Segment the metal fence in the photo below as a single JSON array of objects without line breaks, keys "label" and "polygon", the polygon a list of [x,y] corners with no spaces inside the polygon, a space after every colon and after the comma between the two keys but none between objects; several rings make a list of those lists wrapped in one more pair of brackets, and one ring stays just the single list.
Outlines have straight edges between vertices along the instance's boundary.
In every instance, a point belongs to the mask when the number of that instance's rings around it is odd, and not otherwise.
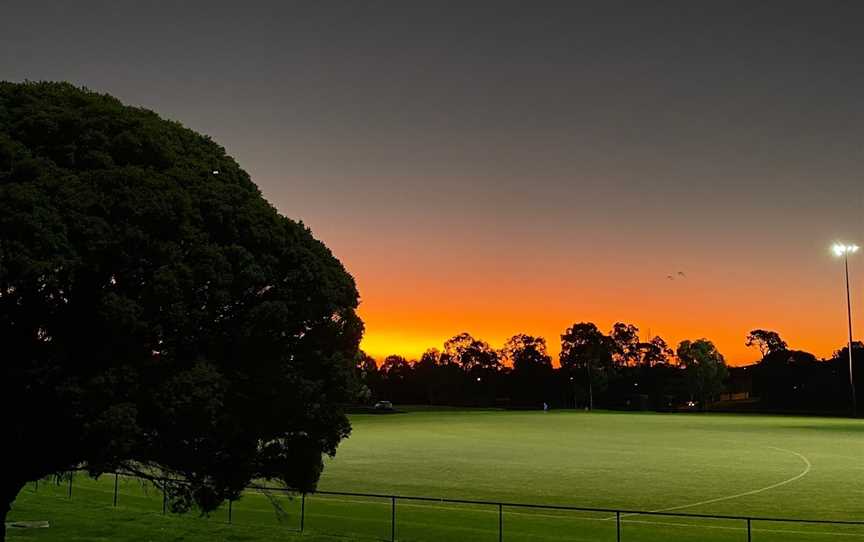
[{"label": "metal fence", "polygon": [[[453,508],[443,509],[441,505],[455,505],[469,507],[481,507],[485,512],[497,514],[497,537],[499,542],[503,542],[505,538],[505,518],[508,514],[545,511],[563,514],[588,513],[593,514],[592,520],[605,522],[610,528],[604,530],[604,537],[595,539],[620,542],[625,539],[623,525],[636,517],[649,518],[675,518],[688,521],[701,520],[721,520],[729,526],[712,528],[726,529],[733,538],[722,538],[753,542],[757,525],[821,525],[836,529],[855,528],[854,532],[823,531],[817,534],[828,535],[842,535],[845,540],[851,536],[864,541],[864,521],[712,514],[688,513],[682,512],[535,504],[512,502],[428,497],[356,492],[330,491],[318,491],[311,493],[299,493],[286,488],[254,485],[247,488],[251,491],[282,495],[299,501],[299,508],[293,530],[302,534],[307,528],[307,500],[316,497],[347,497],[353,499],[370,499],[389,508],[389,517],[386,521],[389,532],[368,537],[383,540],[396,541],[399,527],[397,514],[400,505],[424,503],[434,505],[445,512],[445,517],[453,512]],[[117,506],[120,499],[120,477],[146,482],[149,480],[119,473],[113,473],[113,507]],[[773,533],[780,540],[790,539],[782,533],[795,533],[806,536],[801,540],[812,540],[807,531],[773,529],[767,528],[761,529],[766,533]],[[74,477],[71,473],[66,477],[56,479],[58,484],[65,482],[68,486],[63,489],[66,498],[73,498],[73,483]],[[227,523],[234,523],[234,501],[228,501],[224,511]],[[168,499],[164,491],[160,491],[162,515],[168,513]],[[674,525],[698,528],[699,524],[681,524],[655,523],[658,527]],[[664,534],[662,540],[678,540],[671,534]],[[329,534],[356,535],[355,531]],[[40,483],[36,481],[34,489],[38,492]]]}]

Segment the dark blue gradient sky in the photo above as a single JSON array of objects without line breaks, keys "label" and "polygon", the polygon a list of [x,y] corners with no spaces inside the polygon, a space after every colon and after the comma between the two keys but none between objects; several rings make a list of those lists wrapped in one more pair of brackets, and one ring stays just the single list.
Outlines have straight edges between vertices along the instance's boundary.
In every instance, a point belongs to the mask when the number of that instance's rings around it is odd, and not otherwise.
[{"label": "dark blue gradient sky", "polygon": [[[843,343],[845,314],[840,269],[827,250],[833,239],[864,240],[864,31],[864,4],[857,2],[363,2],[48,2],[12,0],[0,5],[0,79],[69,80],[154,110],[217,139],[249,171],[266,196],[286,215],[304,220],[339,256],[359,281],[368,333],[363,346],[378,356],[392,352],[414,355],[465,329],[499,345],[508,335],[521,331],[545,335],[555,351],[559,333],[574,321],[593,320],[606,329],[616,320],[631,321],[671,341],[704,336],[714,339],[733,364],[756,357],[743,346],[745,333],[754,326],[778,329],[792,345],[826,355]],[[688,277],[665,278],[681,269]]]}]

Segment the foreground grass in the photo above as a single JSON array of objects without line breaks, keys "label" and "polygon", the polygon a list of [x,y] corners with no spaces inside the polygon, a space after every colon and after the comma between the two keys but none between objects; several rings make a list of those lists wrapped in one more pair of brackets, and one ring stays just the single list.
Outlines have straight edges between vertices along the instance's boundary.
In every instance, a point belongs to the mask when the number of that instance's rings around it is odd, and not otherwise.
[{"label": "foreground grass", "polygon": [[[320,489],[327,490],[628,509],[656,510],[672,508],[684,513],[864,520],[864,423],[854,420],[795,417],[552,412],[447,411],[417,411],[389,416],[354,415],[354,432],[325,470]],[[161,515],[161,494],[134,481],[121,479],[118,506],[113,508],[113,476],[96,481],[77,477],[70,500],[66,486],[40,484],[38,491],[31,486],[17,499],[11,519],[51,520],[51,528],[11,532],[11,540],[298,540],[300,498],[249,493],[232,506],[232,525],[228,525],[226,508],[208,517]],[[401,540],[497,540],[500,512],[506,540],[617,540],[616,523],[608,514],[524,509],[506,507],[396,501],[396,537]],[[316,495],[306,499],[304,540],[325,540],[329,534],[355,539],[390,539],[392,506],[391,500]],[[682,540],[705,541],[747,540],[744,522],[623,515],[622,540]],[[864,540],[864,528],[759,522],[752,525],[754,541]]]},{"label": "foreground grass", "polygon": [[[206,518],[191,514],[180,516],[171,514],[163,515],[145,506],[144,498],[132,498],[132,503],[115,507],[111,506],[113,484],[106,481],[107,495],[108,499],[99,499],[96,494],[86,494],[77,488],[71,499],[61,494],[66,490],[65,486],[52,490],[41,484],[38,493],[31,487],[25,490],[16,501],[10,521],[31,520],[49,520],[50,528],[15,529],[7,529],[7,540],[58,542],[63,541],[169,541],[202,542],[217,541],[236,542],[272,540],[299,540],[299,534],[278,526],[264,525],[248,525],[236,527],[217,517]],[[322,541],[335,539],[307,533],[302,540]],[[133,497],[126,488],[126,494],[120,497]],[[161,497],[152,504],[159,505]]]}]

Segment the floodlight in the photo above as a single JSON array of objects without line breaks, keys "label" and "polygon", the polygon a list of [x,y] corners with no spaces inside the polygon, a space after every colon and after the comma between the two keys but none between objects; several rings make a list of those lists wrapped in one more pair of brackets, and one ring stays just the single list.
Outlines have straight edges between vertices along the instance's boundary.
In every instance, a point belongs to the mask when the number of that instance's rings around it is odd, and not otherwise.
[{"label": "floodlight", "polygon": [[855,244],[833,243],[832,250],[836,257],[843,257],[844,261],[846,296],[848,327],[848,346],[849,368],[849,379],[852,403],[852,411],[853,417],[857,416],[857,401],[853,375],[853,333],[850,285],[849,274],[849,255],[857,253],[860,247]]},{"label": "floodlight", "polygon": [[857,244],[850,244],[836,243],[832,245],[832,250],[835,255],[839,257],[844,255],[856,253],[860,248]]}]

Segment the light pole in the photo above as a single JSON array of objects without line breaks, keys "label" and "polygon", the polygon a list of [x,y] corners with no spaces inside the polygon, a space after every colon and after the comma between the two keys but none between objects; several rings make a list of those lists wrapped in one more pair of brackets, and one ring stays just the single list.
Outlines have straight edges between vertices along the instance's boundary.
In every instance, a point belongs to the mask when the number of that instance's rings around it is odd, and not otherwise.
[{"label": "light pole", "polygon": [[849,245],[838,243],[832,246],[832,250],[837,257],[844,257],[846,294],[848,322],[848,346],[849,368],[849,374],[852,403],[852,411],[853,417],[857,417],[857,406],[856,393],[853,375],[853,337],[852,324],[851,301],[849,278],[848,256],[859,251],[859,246],[853,244]]}]

